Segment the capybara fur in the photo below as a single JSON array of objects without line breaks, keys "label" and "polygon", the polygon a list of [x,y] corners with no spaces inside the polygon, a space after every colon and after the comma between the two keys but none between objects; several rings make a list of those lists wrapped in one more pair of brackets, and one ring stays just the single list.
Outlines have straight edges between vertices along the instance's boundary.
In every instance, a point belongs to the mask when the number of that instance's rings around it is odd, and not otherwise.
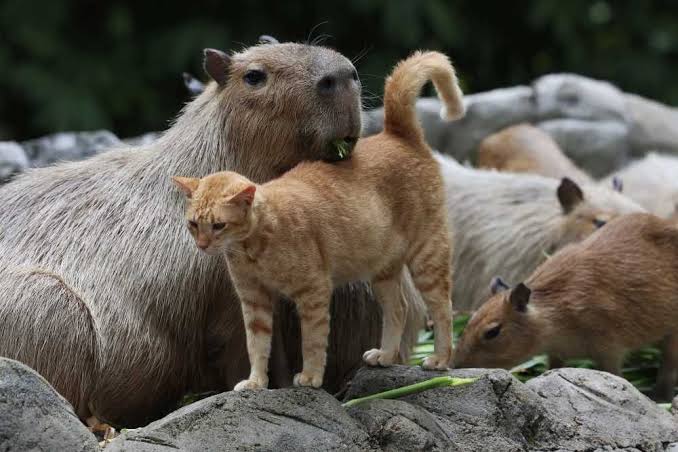
[{"label": "capybara fur", "polygon": [[[570,245],[546,261],[528,278],[513,288],[498,291],[472,316],[459,343],[455,362],[458,367],[497,367],[510,368],[537,354],[546,353],[558,362],[573,358],[592,358],[600,369],[619,375],[625,352],[660,341],[664,342],[663,357],[656,388],[657,396],[667,400],[672,397],[678,371],[678,229],[671,223],[650,214],[631,214],[613,220],[581,243]],[[505,285],[495,284],[498,289]]]},{"label": "capybara fur", "polygon": [[515,284],[529,276],[545,259],[567,244],[580,241],[592,233],[601,225],[620,214],[644,211],[640,206],[617,192],[597,185],[579,185],[566,178],[559,180],[535,175],[506,173],[463,167],[452,158],[437,154],[446,187],[449,224],[452,229],[454,244],[453,267],[455,271],[453,293],[455,310],[468,311],[478,307],[489,295],[489,282],[495,275],[503,275],[506,281]]},{"label": "capybara fur", "polygon": [[496,169],[502,171],[522,173],[521,172],[537,174],[558,179],[567,177],[579,184],[588,184],[593,182],[592,178],[573,163],[549,134],[530,124],[522,123],[501,130],[485,138],[480,144],[478,150],[478,167],[486,169]]}]

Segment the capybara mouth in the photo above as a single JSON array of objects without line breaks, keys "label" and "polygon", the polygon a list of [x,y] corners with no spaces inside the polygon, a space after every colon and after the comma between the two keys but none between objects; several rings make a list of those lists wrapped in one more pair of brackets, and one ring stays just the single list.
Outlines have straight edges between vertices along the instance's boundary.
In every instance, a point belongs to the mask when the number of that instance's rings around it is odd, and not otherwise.
[{"label": "capybara mouth", "polygon": [[327,158],[325,160],[330,162],[337,161],[346,160],[350,157],[357,142],[358,137],[354,136],[345,136],[345,137],[336,139],[331,141],[329,146]]}]

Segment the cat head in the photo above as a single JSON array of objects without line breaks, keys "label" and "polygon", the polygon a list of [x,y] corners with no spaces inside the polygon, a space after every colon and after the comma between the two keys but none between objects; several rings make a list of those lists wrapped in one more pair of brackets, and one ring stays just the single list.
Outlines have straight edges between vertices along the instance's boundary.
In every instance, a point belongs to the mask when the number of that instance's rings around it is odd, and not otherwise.
[{"label": "cat head", "polygon": [[213,174],[201,179],[175,176],[171,179],[177,187],[181,189],[187,199],[187,204],[185,217],[187,226],[197,245],[202,251],[212,255],[223,253],[231,243],[241,241],[247,238],[252,230],[253,220],[252,206],[255,202],[257,186],[246,178],[236,173],[230,172],[222,172]]}]

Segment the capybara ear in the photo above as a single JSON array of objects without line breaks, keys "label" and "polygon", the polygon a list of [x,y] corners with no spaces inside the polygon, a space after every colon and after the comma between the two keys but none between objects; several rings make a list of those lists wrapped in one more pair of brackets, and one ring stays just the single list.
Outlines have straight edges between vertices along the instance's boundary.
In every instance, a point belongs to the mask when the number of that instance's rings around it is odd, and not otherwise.
[{"label": "capybara ear", "polygon": [[564,212],[568,213],[573,209],[581,202],[583,201],[584,197],[582,190],[576,183],[568,178],[566,177],[562,179],[557,191],[557,195]]},{"label": "capybara ear", "polygon": [[204,58],[203,67],[207,74],[220,85],[223,85],[227,82],[229,74],[229,67],[231,63],[231,59],[229,55],[219,50],[208,48],[204,49]]},{"label": "capybara ear", "polygon": [[530,299],[531,294],[531,290],[524,284],[520,283],[512,290],[509,296],[509,301],[518,312],[525,312]]},{"label": "capybara ear", "polygon": [[256,191],[256,185],[249,185],[242,190],[238,193],[232,196],[228,201],[229,203],[239,205],[245,205],[250,206],[253,202]]},{"label": "capybara ear", "polygon": [[193,193],[198,187],[199,183],[199,179],[185,177],[175,176],[171,178],[173,182],[178,188],[180,188],[187,198],[192,198]]},{"label": "capybara ear", "polygon": [[510,289],[510,286],[502,280],[502,278],[498,276],[496,276],[491,280],[490,287],[491,294],[494,295],[500,292]]},{"label": "capybara ear", "polygon": [[617,176],[613,176],[612,181],[613,190],[618,192],[621,193],[623,192],[623,181],[621,177]]},{"label": "capybara ear", "polygon": [[279,41],[275,38],[269,35],[263,35],[259,36],[258,41],[261,44],[279,44]]}]

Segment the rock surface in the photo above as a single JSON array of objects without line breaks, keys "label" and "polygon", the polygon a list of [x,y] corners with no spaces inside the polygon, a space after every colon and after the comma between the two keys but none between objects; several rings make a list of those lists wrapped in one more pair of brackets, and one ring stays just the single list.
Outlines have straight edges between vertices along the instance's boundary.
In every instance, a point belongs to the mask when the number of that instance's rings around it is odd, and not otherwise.
[{"label": "rock surface", "polygon": [[[660,451],[673,442],[678,441],[678,420],[639,392],[625,380],[607,373],[584,369],[561,369],[549,372],[523,385],[506,372],[473,369],[451,371],[454,376],[482,376],[474,385],[455,388],[438,388],[394,401],[373,401],[351,408],[350,414],[360,421],[385,450],[517,450],[550,451],[635,450]],[[353,398],[416,382],[440,374],[419,370],[418,368],[395,368],[387,369],[362,369],[356,377],[347,396]]]},{"label": "rock surface", "polygon": [[565,368],[547,372],[541,376],[529,381],[524,385],[543,399],[543,405],[555,423],[554,434],[555,443],[561,448],[567,450],[587,450],[593,445],[600,448],[607,447],[622,449],[655,450],[662,450],[663,444],[678,441],[678,423],[671,414],[643,395],[624,379],[607,373],[583,369]]},{"label": "rock surface", "polygon": [[539,123],[539,128],[549,133],[562,149],[569,150],[568,155],[579,167],[586,168],[587,172],[596,178],[600,178],[621,167],[629,160],[630,150],[628,139],[628,129],[625,124],[617,121],[591,121],[567,118],[569,119],[554,119]]},{"label": "rock surface", "polygon": [[70,160],[80,160],[91,156],[101,151],[116,146],[120,146],[122,143],[114,134],[108,131],[103,130],[99,131],[87,132],[66,132],[50,135],[36,139],[23,142],[21,144],[31,162],[31,167],[42,167],[59,161]]},{"label": "rock surface", "polygon": [[222,393],[189,405],[146,427],[125,432],[107,447],[107,451],[220,451],[264,450],[281,452],[310,450],[321,451],[366,451],[375,450],[369,437],[332,396],[321,390],[303,388]]},{"label": "rock surface", "polygon": [[[664,451],[678,441],[678,419],[652,402],[624,380],[606,373],[583,369],[558,369],[523,385],[504,370],[463,369],[446,372],[456,377],[478,377],[477,381],[467,386],[437,388],[393,400],[373,400],[347,409],[323,391],[310,389],[290,389],[220,394],[185,407],[146,427],[125,432],[108,446],[107,450],[121,451],[218,450],[257,450],[438,451],[577,451],[611,450]],[[360,370],[352,382],[345,398],[351,399],[414,383],[446,373],[426,371],[416,367],[396,366],[390,368],[365,368]]]},{"label": "rock surface", "polygon": [[47,452],[58,451],[100,451],[97,440],[79,420],[70,404],[53,389],[41,376],[28,367],[16,361],[0,357],[0,451],[43,451]]},{"label": "rock surface", "polygon": [[0,142],[0,183],[9,180],[11,176],[12,176],[23,171],[29,167],[29,161],[22,147],[14,142]]}]

